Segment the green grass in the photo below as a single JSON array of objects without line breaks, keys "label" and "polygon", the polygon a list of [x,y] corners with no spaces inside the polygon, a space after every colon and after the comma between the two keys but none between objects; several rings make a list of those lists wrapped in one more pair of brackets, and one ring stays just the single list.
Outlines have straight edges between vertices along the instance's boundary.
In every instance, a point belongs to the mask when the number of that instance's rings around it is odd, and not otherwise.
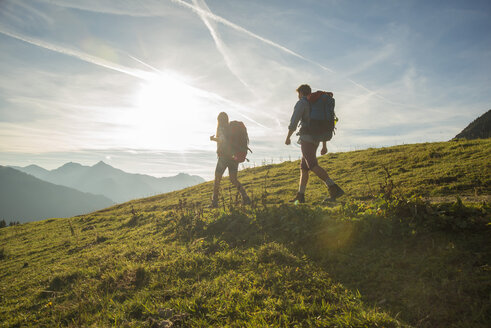
[{"label": "green grass", "polygon": [[53,219],[0,229],[0,327],[42,326],[156,327],[166,319],[181,327],[247,327],[268,326],[291,327],[486,327],[491,320],[490,213],[489,209],[491,140],[484,140],[410,145],[326,155],[319,161],[348,193],[346,199],[330,207],[321,204],[327,189],[313,177],[307,193],[309,204],[298,206],[288,204],[287,199],[294,195],[298,181],[298,161],[240,171],[239,178],[253,196],[253,206],[243,207],[236,203],[236,195],[226,178],[222,190],[221,209],[206,209],[211,197],[211,182],[175,192],[133,201],[87,215],[66,219]]}]

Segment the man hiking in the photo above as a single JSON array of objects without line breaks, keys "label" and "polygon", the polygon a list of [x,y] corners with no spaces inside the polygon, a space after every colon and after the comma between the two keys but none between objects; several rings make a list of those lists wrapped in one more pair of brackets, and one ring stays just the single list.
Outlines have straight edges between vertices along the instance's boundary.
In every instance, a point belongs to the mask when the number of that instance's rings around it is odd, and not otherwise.
[{"label": "man hiking", "polygon": [[[339,197],[343,195],[344,191],[332,180],[324,169],[318,165],[316,154],[320,141],[322,142],[321,156],[327,153],[326,141],[321,138],[315,133],[311,127],[311,104],[308,99],[312,96],[311,86],[304,84],[297,88],[298,97],[299,99],[295,106],[290,122],[288,134],[285,141],[286,146],[291,144],[291,136],[296,130],[300,121],[299,141],[297,142],[301,145],[302,159],[301,158],[299,188],[296,195],[290,202],[296,202],[305,203],[305,193],[309,177],[309,170],[313,171],[327,186],[330,197],[327,201],[334,201]],[[332,98],[332,93],[322,93],[327,95]],[[334,127],[334,121],[331,126]]]},{"label": "man hiking", "polygon": [[[216,135],[210,136],[210,140],[217,142],[217,151],[218,159],[215,171],[215,176],[214,185],[211,208],[217,208],[220,184],[223,175],[226,169],[228,168],[231,183],[236,187],[241,195],[243,204],[246,205],[252,203],[244,188],[237,179],[239,162],[243,161],[247,152],[247,144],[244,155],[244,149],[235,149],[238,147],[234,143],[238,132],[246,135],[242,138],[247,138],[247,143],[248,141],[247,132],[241,132],[241,126],[244,131],[246,127],[240,122],[234,121],[229,123],[228,115],[224,112],[220,112],[217,118],[217,128]],[[238,124],[239,128],[235,128]]]}]

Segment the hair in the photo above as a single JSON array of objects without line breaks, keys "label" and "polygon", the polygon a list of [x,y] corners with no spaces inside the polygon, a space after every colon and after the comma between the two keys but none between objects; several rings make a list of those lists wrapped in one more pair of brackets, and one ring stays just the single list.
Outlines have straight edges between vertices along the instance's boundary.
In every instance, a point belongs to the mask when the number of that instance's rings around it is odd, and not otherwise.
[{"label": "hair", "polygon": [[302,84],[295,90],[305,96],[307,96],[311,94],[312,93],[311,88],[308,84]]},{"label": "hair", "polygon": [[217,122],[218,122],[217,126],[217,130],[216,134],[218,137],[218,132],[219,128],[224,126],[228,125],[229,121],[229,119],[228,115],[224,112],[220,112],[217,118]]}]

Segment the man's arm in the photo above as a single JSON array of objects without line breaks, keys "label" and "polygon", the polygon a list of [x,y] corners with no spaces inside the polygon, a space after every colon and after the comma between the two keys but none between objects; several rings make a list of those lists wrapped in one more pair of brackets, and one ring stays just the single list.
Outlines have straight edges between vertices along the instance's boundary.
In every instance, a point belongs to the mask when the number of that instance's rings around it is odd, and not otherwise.
[{"label": "man's arm", "polygon": [[305,108],[305,104],[302,103],[302,100],[299,100],[296,104],[288,127],[289,131],[287,137],[284,144],[288,145],[292,142],[291,141],[290,139],[292,135],[296,130],[297,126],[303,115]]},{"label": "man's arm", "polygon": [[286,138],[285,143],[286,145],[290,145],[291,143],[291,139],[290,139],[292,134],[296,131],[294,130],[289,130],[288,134]]},{"label": "man's arm", "polygon": [[321,155],[325,155],[327,152],[327,150],[326,141],[322,141],[322,144]]}]

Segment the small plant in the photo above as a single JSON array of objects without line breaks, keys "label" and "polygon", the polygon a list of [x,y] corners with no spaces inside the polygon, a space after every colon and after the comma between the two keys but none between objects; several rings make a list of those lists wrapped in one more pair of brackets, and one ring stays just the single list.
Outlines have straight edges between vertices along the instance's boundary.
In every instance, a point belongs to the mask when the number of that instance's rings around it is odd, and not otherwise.
[{"label": "small plant", "polygon": [[382,195],[384,199],[389,200],[392,198],[395,190],[395,185],[388,167],[384,165],[382,167],[385,173],[384,178],[384,183],[380,183],[380,192]]},{"label": "small plant", "polygon": [[135,278],[134,282],[136,287],[138,288],[143,286],[145,284],[148,274],[145,269],[144,267],[138,267],[135,272]]},{"label": "small plant", "polygon": [[229,209],[232,209],[234,206],[233,198],[232,193],[232,187],[229,185],[228,187]]},{"label": "small plant", "polygon": [[67,221],[69,222],[69,226],[70,230],[72,236],[75,236],[75,232],[72,225],[71,221]]},{"label": "small plant", "polygon": [[223,194],[222,189],[220,186],[219,197],[221,196],[222,202],[223,211],[225,212],[226,210],[226,204],[224,196],[224,192]]},{"label": "small plant", "polygon": [[261,203],[265,209],[267,207],[267,203],[269,178],[270,170],[268,169],[264,176],[263,182],[262,185],[262,192],[260,197]]},{"label": "small plant", "polygon": [[99,243],[101,243],[107,240],[108,240],[108,238],[100,235],[98,234],[100,233],[96,232],[96,241],[94,242]]},{"label": "small plant", "polygon": [[137,226],[141,218],[141,214],[136,211],[132,205],[131,207],[131,211],[132,217],[123,225],[126,227],[133,227]]},{"label": "small plant", "polygon": [[368,188],[370,195],[370,196],[374,197],[375,195],[372,190],[371,185],[369,180],[368,175],[365,171],[363,171],[365,178],[367,182]]}]

